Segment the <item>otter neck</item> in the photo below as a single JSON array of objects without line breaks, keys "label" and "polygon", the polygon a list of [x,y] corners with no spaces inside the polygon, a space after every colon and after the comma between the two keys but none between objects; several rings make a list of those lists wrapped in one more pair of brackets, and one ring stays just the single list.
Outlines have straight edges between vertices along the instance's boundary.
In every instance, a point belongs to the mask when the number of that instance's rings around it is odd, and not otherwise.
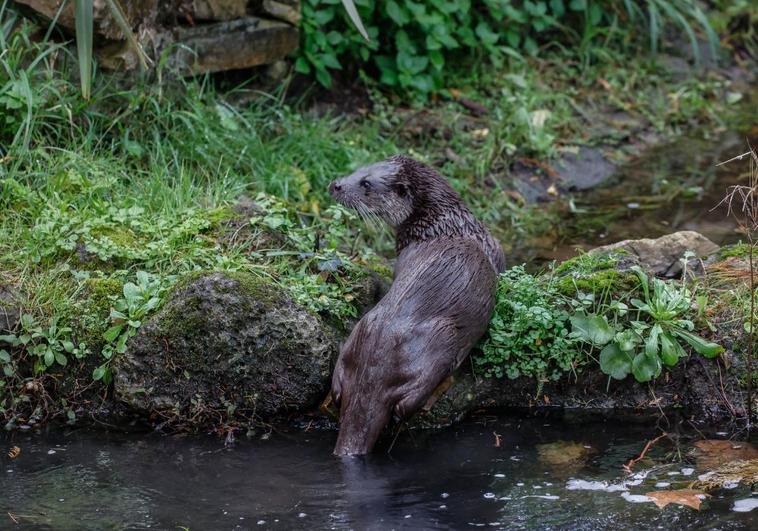
[{"label": "otter neck", "polygon": [[416,199],[413,213],[396,230],[396,250],[398,254],[411,243],[444,237],[461,236],[477,236],[481,231],[481,226],[456,193],[445,182],[440,179],[441,186],[437,182],[432,190]]}]

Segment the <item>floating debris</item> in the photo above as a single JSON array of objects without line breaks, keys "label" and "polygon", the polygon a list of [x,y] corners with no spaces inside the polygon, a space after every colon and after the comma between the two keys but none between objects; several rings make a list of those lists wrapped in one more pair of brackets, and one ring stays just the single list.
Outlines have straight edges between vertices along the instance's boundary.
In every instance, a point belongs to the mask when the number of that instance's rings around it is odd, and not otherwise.
[{"label": "floating debris", "polygon": [[758,459],[748,459],[750,460],[733,461],[722,465],[704,474],[699,475],[693,487],[705,490],[711,490],[717,488],[734,488],[741,482],[750,485],[758,482]]},{"label": "floating debris", "polygon": [[620,495],[627,501],[633,503],[642,503],[654,501],[648,496],[631,494],[629,492],[624,492]]},{"label": "floating debris", "polygon": [[682,489],[678,490],[670,490],[650,492],[646,494],[660,509],[670,504],[684,505],[694,509],[699,510],[701,503],[708,495],[701,491],[693,489]]}]

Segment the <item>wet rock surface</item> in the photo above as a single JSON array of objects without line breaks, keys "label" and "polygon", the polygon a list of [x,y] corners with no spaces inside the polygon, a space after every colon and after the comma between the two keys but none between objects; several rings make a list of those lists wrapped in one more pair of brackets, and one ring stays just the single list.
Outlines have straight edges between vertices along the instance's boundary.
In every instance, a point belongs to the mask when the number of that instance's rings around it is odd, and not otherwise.
[{"label": "wet rock surface", "polygon": [[276,286],[247,274],[209,273],[181,282],[162,309],[141,328],[139,334],[130,340],[127,351],[118,361],[114,383],[115,398],[136,414],[173,425],[196,427],[210,425],[218,426],[233,421],[264,419],[311,407],[324,397],[331,372],[331,362],[338,349],[331,330],[316,316],[295,304]]},{"label": "wet rock surface", "polygon": [[680,231],[652,239],[627,240],[596,248],[590,252],[597,254],[605,254],[616,251],[624,251],[635,257],[638,264],[648,269],[657,276],[673,278],[680,275],[682,270],[681,258],[689,251],[695,254],[695,258],[702,258],[707,257],[718,251],[719,246],[698,232],[692,231]]},{"label": "wet rock surface", "polygon": [[246,68],[271,63],[287,55],[296,49],[298,44],[298,32],[296,28],[286,23],[254,17],[247,17],[230,21],[176,30],[174,41],[180,45],[172,56],[172,64],[185,74],[196,74]]}]

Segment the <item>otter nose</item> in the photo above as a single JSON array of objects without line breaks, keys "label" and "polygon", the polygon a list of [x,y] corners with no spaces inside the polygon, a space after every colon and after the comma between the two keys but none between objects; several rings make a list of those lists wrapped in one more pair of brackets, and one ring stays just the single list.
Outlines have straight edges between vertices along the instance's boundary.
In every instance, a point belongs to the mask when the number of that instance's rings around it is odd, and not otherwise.
[{"label": "otter nose", "polygon": [[342,186],[337,183],[337,181],[334,181],[330,183],[329,188],[329,192],[333,194],[341,190]]}]

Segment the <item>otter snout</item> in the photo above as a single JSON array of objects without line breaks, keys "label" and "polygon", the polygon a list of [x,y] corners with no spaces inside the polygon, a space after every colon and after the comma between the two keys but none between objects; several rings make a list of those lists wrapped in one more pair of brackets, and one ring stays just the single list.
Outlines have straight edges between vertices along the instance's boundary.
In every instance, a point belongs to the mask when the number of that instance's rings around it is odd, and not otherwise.
[{"label": "otter snout", "polygon": [[340,184],[340,180],[337,180],[333,181],[329,184],[328,189],[331,195],[334,196],[342,190],[342,185]]}]

